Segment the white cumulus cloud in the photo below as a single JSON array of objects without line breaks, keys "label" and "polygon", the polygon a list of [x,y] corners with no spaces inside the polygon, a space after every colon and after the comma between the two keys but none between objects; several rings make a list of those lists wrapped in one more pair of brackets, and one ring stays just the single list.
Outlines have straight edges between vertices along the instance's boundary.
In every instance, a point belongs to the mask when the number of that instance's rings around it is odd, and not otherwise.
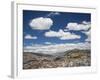
[{"label": "white cumulus cloud", "polygon": [[80,36],[73,33],[68,32],[64,32],[61,28],[57,33],[57,31],[53,31],[51,30],[45,33],[45,36],[48,37],[57,37],[62,40],[71,39],[80,39]]},{"label": "white cumulus cloud", "polygon": [[32,19],[30,23],[29,24],[32,29],[42,30],[46,30],[50,29],[50,28],[53,24],[53,20],[50,18],[38,17],[39,18]]},{"label": "white cumulus cloud", "polygon": [[37,36],[32,36],[28,34],[23,38],[28,39],[37,39]]},{"label": "white cumulus cloud", "polygon": [[87,41],[91,41],[91,29],[87,31],[86,31],[81,32],[83,33],[88,37],[84,40]]},{"label": "white cumulus cloud", "polygon": [[69,30],[77,30],[75,31],[83,30],[87,30],[91,27],[91,23],[89,22],[83,21],[83,22],[79,24],[77,23],[71,22],[67,24],[66,28]]}]

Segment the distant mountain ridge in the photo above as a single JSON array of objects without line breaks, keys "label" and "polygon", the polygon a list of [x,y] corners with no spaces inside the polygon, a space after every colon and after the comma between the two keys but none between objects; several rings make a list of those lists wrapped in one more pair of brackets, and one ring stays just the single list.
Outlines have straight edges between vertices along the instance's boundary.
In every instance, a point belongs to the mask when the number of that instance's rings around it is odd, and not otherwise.
[{"label": "distant mountain ridge", "polygon": [[57,44],[53,45],[55,44],[49,45],[38,45],[34,46],[36,45],[30,46],[28,46],[24,47],[23,51],[24,49],[24,52],[29,52],[38,53],[49,54],[53,54],[54,55],[55,54],[56,56],[56,53],[63,53],[70,50],[77,49],[82,50],[91,49],[91,47],[90,43],[79,43],[73,44],[69,43],[71,44]]},{"label": "distant mountain ridge", "polygon": [[83,50],[81,49],[71,49],[73,50],[69,50],[62,52],[51,54],[38,53],[32,52],[23,52],[25,53],[29,53],[40,56],[62,56],[70,54],[74,52],[74,53],[79,52],[85,53],[89,53],[92,52],[88,49]]}]

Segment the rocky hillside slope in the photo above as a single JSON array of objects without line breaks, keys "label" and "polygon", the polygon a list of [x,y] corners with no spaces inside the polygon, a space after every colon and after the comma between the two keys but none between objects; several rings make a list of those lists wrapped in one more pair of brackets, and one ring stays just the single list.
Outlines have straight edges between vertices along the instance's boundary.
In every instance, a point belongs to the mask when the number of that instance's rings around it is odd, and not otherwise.
[{"label": "rocky hillside slope", "polygon": [[57,56],[52,55],[42,54],[40,53],[26,52],[23,53],[23,69],[37,69],[46,68],[50,68],[65,67],[77,67],[86,66],[90,66],[91,64],[91,54],[90,50],[83,50],[73,49],[75,50],[70,50],[63,53],[61,53],[61,57],[59,54],[59,56],[55,55]]}]

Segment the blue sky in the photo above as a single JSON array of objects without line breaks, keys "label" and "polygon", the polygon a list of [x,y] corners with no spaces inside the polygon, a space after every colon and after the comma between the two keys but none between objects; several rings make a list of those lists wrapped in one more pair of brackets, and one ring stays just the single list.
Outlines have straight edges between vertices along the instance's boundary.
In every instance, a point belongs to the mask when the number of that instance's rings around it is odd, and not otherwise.
[{"label": "blue sky", "polygon": [[[90,35],[91,34],[87,34],[90,30],[91,18],[91,14],[89,13],[76,13],[64,12],[60,12],[44,11],[23,10],[23,38],[24,46],[35,44],[46,44],[44,45],[50,44],[71,43],[82,43],[86,42],[86,40]],[[54,35],[51,34],[54,33]]]}]

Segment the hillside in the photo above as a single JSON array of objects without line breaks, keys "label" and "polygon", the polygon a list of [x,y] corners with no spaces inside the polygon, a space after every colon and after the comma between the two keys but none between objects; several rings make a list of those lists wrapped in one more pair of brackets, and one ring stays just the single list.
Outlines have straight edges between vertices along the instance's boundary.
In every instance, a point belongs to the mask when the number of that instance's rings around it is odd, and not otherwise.
[{"label": "hillside", "polygon": [[42,54],[40,53],[26,52],[23,53],[23,69],[37,69],[41,68],[39,69],[44,68],[50,68],[65,67],[77,67],[86,66],[90,66],[91,64],[91,54],[90,50],[83,50],[73,49],[75,50],[70,50],[63,53],[61,53],[61,57],[59,54],[59,56],[55,55],[56,56],[52,55]]}]

